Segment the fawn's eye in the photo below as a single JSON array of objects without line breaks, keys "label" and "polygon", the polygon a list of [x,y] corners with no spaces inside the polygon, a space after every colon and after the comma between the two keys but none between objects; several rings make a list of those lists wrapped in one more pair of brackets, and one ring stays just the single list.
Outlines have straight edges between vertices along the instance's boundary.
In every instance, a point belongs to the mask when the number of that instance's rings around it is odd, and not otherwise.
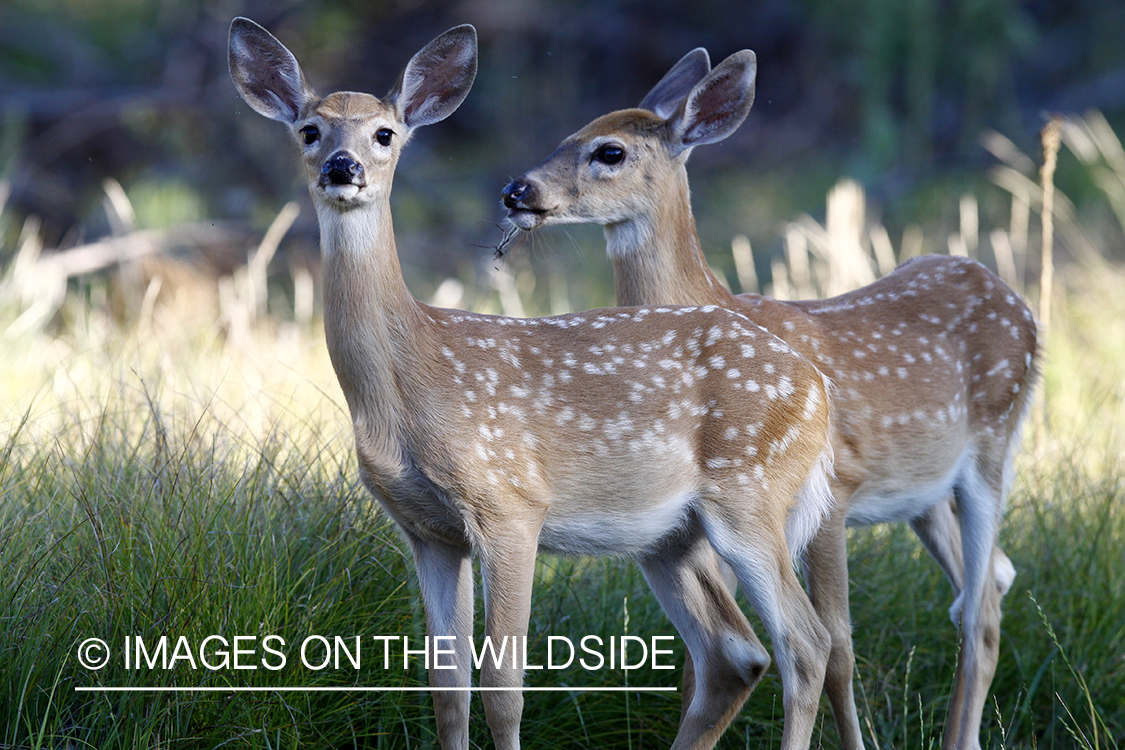
[{"label": "fawn's eye", "polygon": [[311,145],[315,143],[319,140],[319,131],[315,126],[309,125],[299,130],[305,145]]},{"label": "fawn's eye", "polygon": [[395,132],[387,128],[380,128],[375,135],[375,139],[382,147],[389,147],[391,144],[394,133]]},{"label": "fawn's eye", "polygon": [[600,162],[610,166],[618,164],[623,160],[625,153],[624,149],[621,145],[610,143],[612,144],[606,144],[597,149],[594,153],[591,160]]}]

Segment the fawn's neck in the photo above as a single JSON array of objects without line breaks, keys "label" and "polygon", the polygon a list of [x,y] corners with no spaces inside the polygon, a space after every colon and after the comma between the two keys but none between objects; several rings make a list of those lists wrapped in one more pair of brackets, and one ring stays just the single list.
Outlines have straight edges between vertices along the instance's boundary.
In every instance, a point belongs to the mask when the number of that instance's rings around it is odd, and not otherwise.
[{"label": "fawn's neck", "polygon": [[652,205],[652,212],[644,213],[629,221],[606,225],[607,252],[614,267],[617,304],[626,306],[650,304],[686,305],[723,304],[732,297],[710,270],[702,253],[691,208],[686,169],[682,166],[675,172],[675,178],[656,188],[661,191]]},{"label": "fawn's neck", "polygon": [[328,351],[350,410],[358,441],[373,454],[377,464],[392,472],[401,465],[412,383],[425,368],[419,365],[426,342],[425,315],[403,281],[395,244],[389,204],[380,202],[343,213],[318,205],[324,272],[324,323]]}]

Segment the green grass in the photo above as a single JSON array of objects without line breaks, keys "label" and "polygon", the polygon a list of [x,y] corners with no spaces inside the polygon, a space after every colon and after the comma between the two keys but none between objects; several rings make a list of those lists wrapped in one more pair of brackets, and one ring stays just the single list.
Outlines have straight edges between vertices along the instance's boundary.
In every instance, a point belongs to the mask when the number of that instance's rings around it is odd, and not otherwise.
[{"label": "green grass", "polygon": [[[1092,478],[1076,465],[1061,462],[1038,474],[1024,460],[1001,535],[1001,543],[1019,572],[1005,603],[1000,660],[985,718],[986,747],[1025,748],[1118,747],[1125,732],[1125,570],[1121,566],[1125,537],[1125,485],[1120,465],[1116,477]],[[852,608],[859,676],[863,687],[861,716],[873,726],[882,747],[938,747],[953,675],[956,634],[945,611],[952,599],[947,583],[906,529],[897,527],[853,532],[851,550]],[[1086,735],[1088,743],[1076,744],[1071,732]],[[826,736],[825,746],[833,746],[834,737]]]},{"label": "green grass", "polygon": [[[348,714],[314,694],[186,697],[76,693],[76,686],[218,686],[248,684],[287,685],[298,676],[288,671],[127,670],[116,657],[105,670],[94,673],[79,668],[75,646],[87,637],[102,637],[117,652],[127,636],[185,636],[195,644],[208,635],[248,635],[409,631],[413,610],[405,559],[390,528],[369,511],[361,493],[345,476],[346,453],[313,456],[290,441],[302,435],[278,435],[244,457],[224,444],[239,437],[221,425],[195,424],[188,433],[173,432],[142,404],[131,414],[121,404],[28,453],[16,434],[8,446],[25,456],[2,465],[5,497],[0,565],[5,570],[2,659],[5,742],[12,746],[53,747],[69,743],[83,747],[232,746],[320,745],[325,726],[363,721],[368,728],[399,720],[394,711],[375,703],[362,713]],[[324,683],[322,675],[312,674],[310,684]]]}]

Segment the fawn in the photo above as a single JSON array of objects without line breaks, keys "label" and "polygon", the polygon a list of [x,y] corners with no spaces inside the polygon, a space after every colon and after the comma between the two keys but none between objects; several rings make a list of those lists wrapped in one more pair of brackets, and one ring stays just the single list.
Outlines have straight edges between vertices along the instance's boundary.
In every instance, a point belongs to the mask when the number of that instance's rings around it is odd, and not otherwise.
[{"label": "fawn", "polygon": [[[319,98],[290,51],[259,25],[239,17],[231,25],[229,55],[232,78],[244,101],[259,114],[287,124],[301,153],[321,233],[326,344],[353,422],[361,479],[397,524],[412,551],[431,635],[454,639],[453,667],[428,672],[442,747],[467,748],[474,588],[471,555],[480,557],[485,603],[485,633],[494,640],[527,635],[535,557],[540,549],[564,554],[628,556],[636,561],[692,656],[697,683],[674,742],[677,748],[712,747],[770,662],[723,580],[723,563],[733,569],[772,637],[784,691],[784,749],[809,746],[831,640],[797,579],[793,561],[830,511],[830,403],[826,379],[808,359],[738,313],[714,306],[638,306],[535,319],[514,319],[430,307],[413,298],[402,279],[388,198],[400,152],[416,128],[445,119],[464,101],[476,72],[476,35],[472,26],[456,26],[414,55],[387,97],[341,91]],[[480,677],[485,714],[497,748],[518,748],[523,671],[485,660]]]},{"label": "fawn", "polygon": [[781,338],[817,364],[834,382],[835,511],[807,549],[803,562],[810,596],[833,640],[825,681],[844,748],[863,747],[852,684],[854,664],[850,630],[844,526],[906,520],[949,577],[956,593],[950,616],[962,631],[962,646],[944,738],[944,748],[978,749],[982,712],[998,659],[1000,602],[1015,577],[1014,567],[995,542],[1022,420],[1027,412],[1038,373],[1036,324],[1025,302],[982,265],[964,258],[931,256],[912,260],[865,288],[829,300],[784,302],[753,294],[731,295],[708,268],[700,247],[690,202],[686,162],[694,146],[722,141],[742,124],[753,102],[756,60],[751,50],[738,51],[712,70],[707,52],[700,47],[682,58],[636,107],[601,116],[564,141],[546,160],[505,187],[501,196],[511,222],[525,231],[556,224],[591,223],[603,225],[614,273],[618,304],[715,304],[741,313]]}]

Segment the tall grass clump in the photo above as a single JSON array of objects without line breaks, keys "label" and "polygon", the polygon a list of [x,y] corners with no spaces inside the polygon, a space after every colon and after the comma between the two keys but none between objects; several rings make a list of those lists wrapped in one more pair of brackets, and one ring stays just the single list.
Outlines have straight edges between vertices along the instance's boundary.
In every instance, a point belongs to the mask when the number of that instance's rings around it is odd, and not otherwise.
[{"label": "tall grass clump", "polygon": [[[126,668],[123,653],[125,638],[187,640],[197,646],[209,635],[226,637],[276,634],[293,643],[310,634],[408,632],[414,616],[405,555],[388,524],[374,512],[353,477],[347,445],[333,433],[339,427],[301,418],[291,404],[259,398],[235,404],[223,402],[219,386],[204,404],[170,386],[171,374],[133,372],[125,360],[117,372],[85,381],[88,392],[50,403],[53,389],[45,385],[6,426],[0,450],[0,526],[5,530],[0,543],[0,616],[6,636],[0,642],[0,744],[9,747],[93,747],[338,746],[359,736],[376,736],[412,717],[392,704],[366,700],[362,711],[347,711],[347,702],[323,700],[319,694],[262,693],[235,700],[221,693],[173,694],[78,692],[77,687],[202,687],[352,684],[360,675],[263,669],[260,645],[249,670],[210,670],[182,661],[173,669]],[[82,669],[77,654],[78,645],[92,636],[106,641],[114,658],[101,670]],[[241,381],[240,363],[231,360],[223,372],[202,372],[203,380]],[[220,663],[218,644],[208,659]],[[266,427],[265,412],[276,416]]]}]

